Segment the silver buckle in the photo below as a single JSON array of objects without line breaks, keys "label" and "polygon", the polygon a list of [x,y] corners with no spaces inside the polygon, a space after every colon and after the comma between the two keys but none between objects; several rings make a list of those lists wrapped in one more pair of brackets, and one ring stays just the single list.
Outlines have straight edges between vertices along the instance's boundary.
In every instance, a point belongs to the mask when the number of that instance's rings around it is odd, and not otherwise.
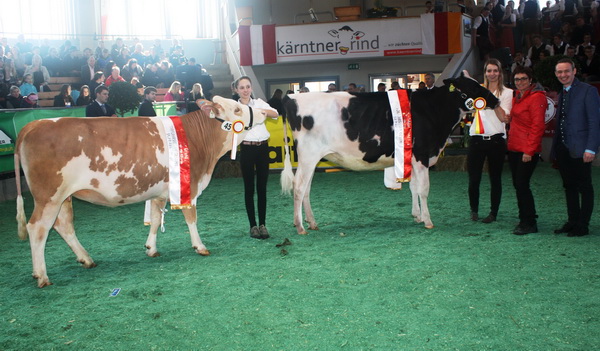
[{"label": "silver buckle", "polygon": [[491,136],[482,136],[482,139],[485,140],[491,140]]}]

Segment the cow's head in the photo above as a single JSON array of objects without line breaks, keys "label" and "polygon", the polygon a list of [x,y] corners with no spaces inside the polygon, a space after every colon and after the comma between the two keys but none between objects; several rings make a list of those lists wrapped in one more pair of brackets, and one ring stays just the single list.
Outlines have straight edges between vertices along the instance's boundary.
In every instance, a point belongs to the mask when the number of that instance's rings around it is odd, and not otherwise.
[{"label": "cow's head", "polygon": [[252,108],[231,99],[227,99],[219,96],[213,96],[213,103],[207,102],[199,105],[203,112],[209,113],[211,117],[223,122],[223,127],[226,131],[229,128],[238,133],[243,133],[246,131],[259,124],[263,124],[266,119],[266,112],[261,109],[256,108]]},{"label": "cow's head", "polygon": [[469,76],[467,72],[463,72],[460,77],[447,79],[443,80],[445,85],[442,89],[449,89],[450,92],[456,95],[461,102],[460,105],[461,109],[465,111],[474,110],[474,101],[481,101],[481,97],[485,102],[485,108],[493,109],[498,105],[499,101],[490,91],[481,85],[474,79]]}]

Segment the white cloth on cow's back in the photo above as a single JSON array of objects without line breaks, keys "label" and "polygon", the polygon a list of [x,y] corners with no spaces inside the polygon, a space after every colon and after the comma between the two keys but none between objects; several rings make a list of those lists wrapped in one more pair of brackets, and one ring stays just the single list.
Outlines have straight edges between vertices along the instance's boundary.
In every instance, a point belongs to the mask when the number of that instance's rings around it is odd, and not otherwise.
[{"label": "white cloth on cow's back", "polygon": [[[500,133],[504,134],[503,138],[506,138],[506,132],[505,123],[500,121],[493,109],[486,108],[485,110],[480,111],[480,114],[484,129],[484,133],[476,134],[475,123],[472,123],[469,130],[469,134],[472,136],[476,135],[489,136],[495,135]],[[495,96],[499,98],[501,106],[507,115],[510,114],[512,107],[513,90],[508,88],[504,87],[500,96],[498,96],[498,91],[493,92]]]},{"label": "white cloth on cow's back", "polygon": [[[269,139],[270,135],[264,123],[258,125],[252,126],[252,129],[248,131],[243,141],[248,141],[259,142],[264,141]],[[278,113],[276,109],[273,108],[267,103],[263,100],[259,98],[260,99],[250,99],[248,106],[262,109],[267,110],[271,110]]]}]

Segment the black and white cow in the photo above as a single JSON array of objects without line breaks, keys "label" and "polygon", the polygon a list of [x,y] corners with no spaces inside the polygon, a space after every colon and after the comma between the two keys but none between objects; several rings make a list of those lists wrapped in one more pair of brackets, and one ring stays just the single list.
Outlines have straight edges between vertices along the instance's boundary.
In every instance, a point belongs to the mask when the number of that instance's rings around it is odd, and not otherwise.
[{"label": "black and white cow", "polygon": [[[285,104],[286,116],[292,130],[298,157],[298,165],[295,178],[288,161],[282,174],[281,182],[284,193],[294,190],[294,223],[299,234],[307,234],[302,222],[302,205],[310,229],[318,229],[310,204],[310,188],[316,165],[322,157],[351,170],[374,170],[394,166],[394,138],[393,121],[387,93],[366,93],[352,94],[344,92],[331,93],[315,93],[293,94]],[[412,178],[410,184],[412,196],[412,215],[417,223],[423,222],[426,228],[433,228],[427,204],[429,189],[429,168],[435,164],[451,133],[464,112],[469,111],[468,102],[482,96],[486,100],[488,109],[498,106],[498,99],[471,77],[460,75],[462,77],[444,80],[444,86],[429,90],[420,90],[412,93],[410,98],[413,128]]]}]

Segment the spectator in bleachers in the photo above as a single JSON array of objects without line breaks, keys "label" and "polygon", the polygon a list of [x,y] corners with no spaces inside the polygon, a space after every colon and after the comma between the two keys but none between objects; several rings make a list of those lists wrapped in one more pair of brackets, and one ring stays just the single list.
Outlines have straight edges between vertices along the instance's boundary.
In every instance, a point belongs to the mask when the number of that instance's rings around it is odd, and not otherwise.
[{"label": "spectator in bleachers", "polygon": [[399,82],[397,81],[393,81],[391,84],[390,90],[399,90],[400,88]]},{"label": "spectator in bleachers", "polygon": [[535,0],[527,0],[524,4],[522,15],[523,19],[523,29],[525,36],[525,41],[526,47],[530,47],[533,45],[534,41],[533,37],[536,35],[540,35],[540,25],[541,11],[538,2]]},{"label": "spectator in bleachers", "polygon": [[0,45],[3,49],[3,54],[10,52],[10,45],[8,44],[8,40],[6,37],[2,37],[0,40]]},{"label": "spectator in bleachers", "polygon": [[25,74],[31,74],[33,78],[33,85],[37,88],[39,92],[46,91],[51,91],[48,85],[51,76],[47,67],[43,65],[42,57],[36,54],[32,58],[32,65],[26,68]]},{"label": "spectator in bleachers", "polygon": [[585,23],[585,19],[581,16],[578,16],[576,19],[571,38],[571,44],[575,46],[580,44],[584,42],[584,37],[586,33],[592,35],[593,30],[589,24]]},{"label": "spectator in bleachers", "polygon": [[207,98],[208,99],[212,99],[212,89],[214,88],[214,84],[212,78],[208,73],[203,67],[200,63],[198,65],[200,72],[199,83],[202,85],[204,93]]},{"label": "spectator in bleachers", "polygon": [[113,66],[114,67],[116,67],[116,63],[112,60],[109,60],[104,67],[100,67],[103,71],[106,78],[108,78],[112,73]]},{"label": "spectator in bleachers", "polygon": [[172,40],[172,44],[169,50],[169,55],[172,55],[177,49],[183,56],[184,52],[184,49],[183,51],[182,45],[177,38],[173,38]]},{"label": "spectator in bleachers", "polygon": [[31,51],[23,53],[22,51],[21,55],[23,60],[25,64],[25,66],[28,66],[32,64],[32,57],[35,53],[36,54],[40,55],[40,50],[39,46],[34,46]]},{"label": "spectator in bleachers", "polygon": [[19,34],[17,38],[17,42],[14,46],[18,48],[21,53],[27,53],[32,51],[33,46],[30,42],[26,41],[24,36],[23,34]]},{"label": "spectator in bleachers", "polygon": [[550,45],[545,45],[542,40],[541,35],[537,34],[533,36],[533,45],[529,48],[527,56],[531,61],[533,66],[539,61],[540,61],[540,53],[545,50],[549,53],[551,49]]},{"label": "spectator in bleachers", "polygon": [[203,86],[204,94],[206,94],[213,88],[208,86],[207,82],[201,81],[202,69],[196,62],[195,58],[191,57],[188,61],[187,76],[185,82],[182,82],[182,85],[187,88],[191,87],[195,83],[199,83]]},{"label": "spectator in bleachers", "polygon": [[85,48],[82,52],[82,54],[83,64],[87,63],[88,58],[92,56],[94,56],[93,52],[91,48]]},{"label": "spectator in bleachers", "polygon": [[192,87],[192,88],[188,94],[187,101],[187,112],[190,112],[195,111],[200,109],[197,104],[196,101],[199,99],[205,99],[205,96],[204,96],[202,87],[200,83],[195,83]]},{"label": "spectator in bleachers", "polygon": [[6,97],[6,108],[9,109],[13,109],[20,108],[23,97],[20,93],[20,90],[18,86],[11,86],[9,92],[9,93]]},{"label": "spectator in bleachers", "polygon": [[149,63],[146,56],[143,51],[143,44],[139,43],[136,43],[134,51],[130,54],[131,58],[135,58],[137,60],[138,64],[144,67]]},{"label": "spectator in bleachers", "polygon": [[125,45],[121,50],[119,55],[114,60],[118,67],[124,69],[125,65],[127,65],[129,61],[131,58],[129,48]]},{"label": "spectator in bleachers", "polygon": [[585,82],[593,82],[600,81],[600,58],[594,54],[594,50],[590,45],[584,49],[585,57],[580,60],[581,68],[581,73],[583,77]]},{"label": "spectator in bleachers", "polygon": [[76,106],[85,106],[89,105],[92,101],[92,99],[89,86],[87,85],[82,85],[80,89],[79,90],[79,96],[76,101]]},{"label": "spectator in bleachers", "polygon": [[174,50],[170,53],[169,60],[169,61],[174,69],[175,68],[180,64],[181,60],[181,58],[184,58],[182,46],[178,46],[172,49]]},{"label": "spectator in bleachers", "polygon": [[29,93],[31,94],[26,95],[22,98],[20,108],[36,108],[38,107],[37,103],[38,99],[38,95],[34,93]]},{"label": "spectator in bleachers", "polygon": [[131,53],[135,51],[137,44],[141,43],[140,42],[139,38],[138,37],[134,37],[133,40],[132,45],[130,45],[130,51]]},{"label": "spectator in bleachers", "polygon": [[131,58],[123,67],[121,71],[121,75],[125,81],[131,81],[132,78],[136,77],[139,79],[143,76],[143,71],[142,66],[138,65],[137,59]]},{"label": "spectator in bleachers", "polygon": [[63,73],[61,72],[62,66],[62,60],[59,56],[57,48],[50,48],[48,52],[48,56],[43,58],[44,62],[50,76],[59,76]]},{"label": "spectator in bleachers", "polygon": [[110,55],[115,62],[116,60],[116,59],[119,55],[121,50],[124,46],[123,39],[121,38],[117,38],[115,43],[113,44],[111,48]]},{"label": "spectator in bleachers", "polygon": [[20,76],[24,75],[26,67],[25,63],[21,54],[21,52],[18,46],[13,46],[9,55],[7,55],[14,63],[16,71],[18,76]]},{"label": "spectator in bleachers", "polygon": [[146,58],[147,62],[154,63],[159,63],[161,60],[160,50],[154,46],[150,48],[150,56],[149,54]]},{"label": "spectator in bleachers", "polygon": [[164,60],[160,63],[158,72],[157,73],[160,79],[162,87],[166,87],[171,85],[175,79],[175,74],[173,73],[173,69],[169,62],[165,60]]},{"label": "spectator in bleachers", "polygon": [[516,68],[520,66],[525,67],[530,67],[533,65],[528,57],[524,56],[522,52],[519,51],[515,53],[515,54],[511,68],[511,72],[514,72]]},{"label": "spectator in bleachers", "polygon": [[59,57],[64,60],[72,51],[77,49],[71,42],[70,40],[65,40],[65,42],[59,48]]},{"label": "spectator in bleachers", "polygon": [[116,116],[116,112],[114,108],[107,104],[109,96],[109,89],[103,85],[99,85],[95,90],[95,100],[86,107],[86,117]]},{"label": "spectator in bleachers", "polygon": [[171,85],[168,91],[165,95],[163,101],[184,101],[184,94],[181,90],[181,83],[178,81],[174,81]]},{"label": "spectator in bleachers", "polygon": [[94,56],[98,59],[103,56],[103,50],[106,49],[105,46],[105,44],[103,40],[98,40],[97,46],[94,53]]},{"label": "spectator in bleachers", "polygon": [[74,101],[72,96],[71,95],[71,85],[67,84],[63,84],[60,90],[60,93],[54,97],[54,102],[53,107],[68,107],[75,106],[75,101]]},{"label": "spectator in bleachers", "polygon": [[93,78],[95,73],[97,70],[96,64],[96,60],[94,56],[90,56],[87,60],[87,63],[83,66],[81,68],[81,83],[87,85],[89,85]]},{"label": "spectator in bleachers", "polygon": [[494,48],[491,41],[490,36],[491,19],[490,14],[490,10],[488,6],[484,6],[481,11],[481,14],[474,19],[473,23],[471,36],[472,38],[472,45],[478,47],[479,51],[479,55],[481,60],[487,59],[489,53],[493,51]]},{"label": "spectator in bleachers", "polygon": [[378,84],[377,88],[377,92],[386,92],[387,88],[385,83],[382,82]]},{"label": "spectator in bleachers", "polygon": [[425,2],[425,9],[424,13],[426,14],[430,13],[434,13],[434,9],[432,1],[429,1],[429,0]]},{"label": "spectator in bleachers", "polygon": [[153,57],[155,54],[158,59],[154,62],[160,62],[164,57],[165,59],[165,52],[161,45],[161,43],[160,39],[156,39],[155,38],[153,48],[152,46],[151,50],[153,53]]},{"label": "spectator in bleachers", "polygon": [[117,82],[124,82],[125,80],[120,74],[120,69],[116,65],[112,67],[111,71],[111,75],[106,78],[105,85],[108,87],[114,83]]},{"label": "spectator in bleachers", "polygon": [[144,86],[153,86],[155,87],[160,86],[161,83],[160,78],[158,74],[158,64],[148,64],[145,69],[143,74],[142,77],[141,81]]},{"label": "spectator in bleachers", "polygon": [[512,55],[515,53],[514,36],[513,30],[516,26],[516,15],[514,9],[514,1],[509,1],[506,6],[503,16],[499,23],[499,28],[501,32],[500,39],[500,47],[508,47]]},{"label": "spectator in bleachers", "polygon": [[4,63],[4,83],[9,86],[16,85],[20,85],[19,77],[22,77],[22,75],[18,76],[18,75],[14,62],[15,61],[11,59],[7,59]]},{"label": "spectator in bleachers", "polygon": [[25,74],[23,78],[23,82],[20,87],[21,93],[23,96],[27,96],[31,93],[37,94],[38,92],[37,88],[34,86],[33,81],[33,76],[30,74]]},{"label": "spectator in bleachers", "polygon": [[96,98],[95,93],[97,87],[104,84],[105,78],[105,74],[101,71],[97,71],[94,75],[91,81],[88,85],[89,85],[91,98],[92,100]]},{"label": "spectator in bleachers", "polygon": [[551,56],[558,55],[564,55],[566,54],[566,50],[569,45],[568,43],[564,42],[562,36],[559,34],[555,34],[552,39],[553,39],[553,43],[551,46],[550,50],[550,54]]},{"label": "spectator in bleachers", "polygon": [[576,0],[563,0],[562,13],[562,21],[564,22],[568,22],[572,23],[573,22],[573,18],[578,14],[578,10],[576,4]]},{"label": "spectator in bleachers", "polygon": [[[103,49],[102,52],[101,56],[97,58],[96,62],[96,66],[97,68],[105,70],[106,66],[112,61],[110,55],[110,51],[107,49]],[[106,70],[105,73],[107,75],[110,74],[110,70],[107,74]]]},{"label": "spectator in bleachers", "polygon": [[577,60],[575,48],[576,47],[570,46],[568,47],[567,48],[566,53],[565,55],[570,58],[574,61],[576,61]]},{"label": "spectator in bleachers", "polygon": [[583,42],[579,45],[577,46],[576,53],[575,55],[580,59],[584,59],[586,55],[585,54],[585,49],[588,47],[592,47],[593,54],[595,54],[595,45],[592,44],[591,39],[591,35],[589,34],[585,34],[584,37]]},{"label": "spectator in bleachers", "polygon": [[69,77],[81,77],[82,56],[81,51],[73,47],[70,52],[63,60],[63,64],[62,75]]}]

